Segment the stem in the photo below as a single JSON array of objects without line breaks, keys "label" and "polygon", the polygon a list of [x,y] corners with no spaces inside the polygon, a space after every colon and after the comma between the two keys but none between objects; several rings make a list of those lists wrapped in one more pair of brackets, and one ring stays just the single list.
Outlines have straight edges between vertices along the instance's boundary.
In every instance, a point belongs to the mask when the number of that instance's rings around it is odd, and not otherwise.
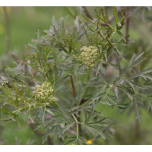
[{"label": "stem", "polygon": [[77,127],[77,139],[79,135],[79,123],[74,115],[72,114],[73,117],[76,123]]},{"label": "stem", "polygon": [[76,16],[75,13],[68,7],[64,7],[67,11],[70,15],[71,13],[71,15],[75,20]]},{"label": "stem", "polygon": [[108,18],[108,7],[105,7],[105,13],[107,20]]},{"label": "stem", "polygon": [[76,97],[76,92],[74,84],[73,78],[71,74],[69,74],[72,87],[73,96]]},{"label": "stem", "polygon": [[17,57],[14,53],[12,53],[10,54],[17,64],[21,63],[20,62]]},{"label": "stem", "polygon": [[9,50],[10,46],[10,32],[9,21],[6,9],[5,5],[3,8],[4,16],[6,27],[6,43],[5,54],[7,54]]},{"label": "stem", "polygon": [[85,12],[86,16],[90,18],[92,21],[93,18],[92,17],[85,6],[82,6]]},{"label": "stem", "polygon": [[89,81],[90,77],[90,71],[91,71],[89,67],[88,72],[87,78]]},{"label": "stem", "polygon": [[135,123],[135,130],[136,138],[138,139],[140,136],[140,125],[138,120],[136,118]]},{"label": "stem", "polygon": [[[69,74],[72,87],[73,96],[75,99],[76,95],[76,92],[74,83],[73,78],[71,74]],[[79,111],[78,115],[79,113],[79,117],[77,117],[77,119],[80,123],[81,121],[81,117],[80,119],[81,111]],[[78,124],[78,126],[81,134],[81,124]],[[76,104],[75,105],[76,107]]]},{"label": "stem", "polygon": [[[87,77],[87,80],[91,79],[90,78],[90,71],[91,71],[89,67]],[[88,88],[87,88],[83,96],[83,98],[84,98],[87,92]]]},{"label": "stem", "polygon": [[[127,36],[129,35],[129,23],[130,19],[128,17],[126,20],[126,27],[125,36]],[[128,15],[129,11],[129,7],[126,7],[126,12]],[[126,44],[128,44],[128,37],[127,38]]]}]

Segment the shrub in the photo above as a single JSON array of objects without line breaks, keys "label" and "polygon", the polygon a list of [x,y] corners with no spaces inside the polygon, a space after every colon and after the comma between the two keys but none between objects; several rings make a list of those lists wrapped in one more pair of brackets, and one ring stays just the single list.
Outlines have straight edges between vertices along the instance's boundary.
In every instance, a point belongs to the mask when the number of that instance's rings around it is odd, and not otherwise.
[{"label": "shrub", "polygon": [[[44,35],[40,37],[39,30],[37,39],[33,39],[33,44],[28,45],[27,61],[20,61],[16,68],[10,69],[8,67],[6,76],[1,74],[0,99],[1,108],[0,113],[1,120],[16,120],[20,112],[21,113],[27,114],[29,119],[33,122],[38,122],[39,124],[35,129],[43,129],[47,132],[42,139],[44,143],[52,133],[55,139],[60,137],[63,141],[63,144],[86,144],[92,143],[91,138],[87,141],[84,139],[93,135],[94,140],[101,136],[104,140],[113,134],[111,126],[109,126],[111,118],[107,117],[101,112],[96,110],[96,107],[101,104],[105,104],[111,108],[117,107],[119,111],[119,114],[125,112],[127,108],[134,109],[136,113],[136,119],[141,122],[140,111],[140,106],[147,106],[151,108],[150,98],[151,98],[149,87],[152,78],[150,75],[152,68],[140,71],[139,64],[146,59],[142,57],[143,53],[137,55],[133,55],[128,63],[122,53],[118,49],[120,45],[125,45],[129,42],[128,37],[124,37],[121,30],[124,25],[125,17],[123,8],[119,16],[117,10],[114,6],[113,8],[113,13],[115,20],[115,27],[109,23],[102,8],[96,11],[96,20],[94,21],[85,15],[81,18],[76,17],[74,26],[65,25],[65,19],[61,18],[58,24],[53,17],[53,24],[50,28],[50,30],[46,30]],[[113,71],[110,73],[110,77],[106,77],[105,70],[107,66],[113,67]],[[109,60],[109,56],[113,56],[116,62],[112,64]],[[123,69],[121,63],[126,66]]]}]

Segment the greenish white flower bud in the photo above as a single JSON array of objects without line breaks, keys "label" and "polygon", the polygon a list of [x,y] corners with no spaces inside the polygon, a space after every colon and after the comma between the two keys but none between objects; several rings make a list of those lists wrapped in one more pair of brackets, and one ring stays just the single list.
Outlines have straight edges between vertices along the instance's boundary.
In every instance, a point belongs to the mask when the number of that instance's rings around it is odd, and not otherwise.
[{"label": "greenish white flower bud", "polygon": [[55,97],[52,95],[54,91],[54,90],[51,85],[51,84],[45,81],[42,85],[43,86],[37,85],[35,87],[36,89],[32,92],[32,96],[37,100],[41,102],[41,101],[46,100],[48,100],[50,104],[51,103],[57,101]]},{"label": "greenish white flower bud", "polygon": [[91,67],[95,66],[96,63],[99,56],[98,49],[98,48],[94,46],[90,46],[88,47],[84,46],[80,49],[81,53],[79,56],[79,58],[86,66]]}]

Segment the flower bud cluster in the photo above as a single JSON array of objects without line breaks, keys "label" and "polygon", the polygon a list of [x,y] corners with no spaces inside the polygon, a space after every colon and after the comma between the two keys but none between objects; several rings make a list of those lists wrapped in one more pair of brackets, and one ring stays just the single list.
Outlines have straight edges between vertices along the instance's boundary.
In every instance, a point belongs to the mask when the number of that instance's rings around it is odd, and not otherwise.
[{"label": "flower bud cluster", "polygon": [[95,66],[95,64],[99,56],[98,49],[98,48],[94,46],[90,46],[88,47],[84,46],[80,49],[81,53],[79,57],[79,58],[83,63],[89,67],[91,67]]},{"label": "flower bud cluster", "polygon": [[52,88],[50,83],[46,82],[45,82],[41,85],[43,86],[38,85],[37,84],[35,88],[37,88],[32,92],[32,96],[34,96],[34,98],[38,101],[45,101],[43,100],[47,101],[46,100],[50,103],[55,102],[57,101],[55,97],[52,95],[54,91],[54,89]]}]

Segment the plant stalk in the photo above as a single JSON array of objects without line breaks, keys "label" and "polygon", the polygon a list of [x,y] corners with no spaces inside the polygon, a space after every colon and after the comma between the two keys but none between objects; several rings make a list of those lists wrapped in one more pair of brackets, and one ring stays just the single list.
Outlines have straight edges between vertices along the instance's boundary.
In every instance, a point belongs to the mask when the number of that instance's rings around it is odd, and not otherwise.
[{"label": "plant stalk", "polygon": [[[76,95],[76,92],[74,83],[73,79],[72,74],[69,74],[72,87],[73,96],[75,99]],[[77,119],[80,123],[81,121],[81,117],[80,119],[81,111],[77,114],[79,114],[79,118],[78,116]],[[79,131],[80,131],[81,134],[81,124],[78,124],[77,126]],[[75,118],[77,117],[75,116],[74,116]],[[76,107],[76,104],[75,105]]]},{"label": "plant stalk", "polygon": [[6,41],[5,54],[7,54],[9,50],[10,46],[10,30],[9,21],[6,9],[5,5],[4,7],[1,8],[3,8],[4,16],[6,27]]},{"label": "plant stalk", "polygon": [[72,114],[73,117],[76,123],[77,127],[77,139],[79,135],[79,124],[75,116]]}]

